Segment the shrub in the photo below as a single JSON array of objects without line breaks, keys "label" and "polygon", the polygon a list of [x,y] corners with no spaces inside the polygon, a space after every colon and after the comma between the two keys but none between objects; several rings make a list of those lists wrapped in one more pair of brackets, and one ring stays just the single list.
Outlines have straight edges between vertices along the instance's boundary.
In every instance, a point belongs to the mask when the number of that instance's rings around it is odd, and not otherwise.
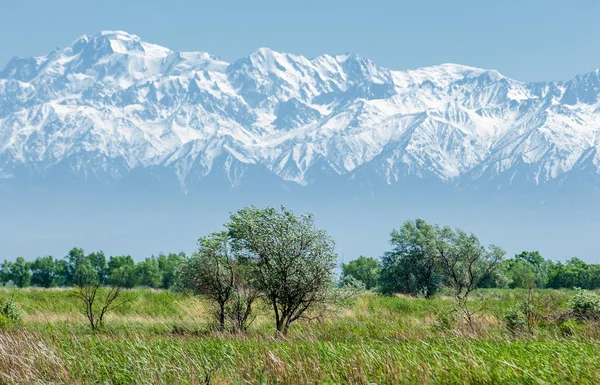
[{"label": "shrub", "polygon": [[517,334],[523,331],[527,325],[527,318],[525,314],[521,310],[515,309],[510,309],[505,312],[503,319],[506,327],[508,331],[512,334]]},{"label": "shrub", "polygon": [[0,329],[5,329],[20,326],[22,322],[23,317],[23,313],[21,309],[20,305],[11,298],[5,300],[2,304],[0,308]]},{"label": "shrub", "polygon": [[592,292],[578,288],[576,288],[576,293],[569,302],[569,306],[573,313],[577,318],[586,320],[591,319],[595,319],[600,318],[600,296]]}]

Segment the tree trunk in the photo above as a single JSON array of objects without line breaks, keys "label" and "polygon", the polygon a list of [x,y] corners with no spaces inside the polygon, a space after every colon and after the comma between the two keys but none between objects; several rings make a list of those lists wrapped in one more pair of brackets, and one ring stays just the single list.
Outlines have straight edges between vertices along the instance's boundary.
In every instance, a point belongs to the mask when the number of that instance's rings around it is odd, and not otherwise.
[{"label": "tree trunk", "polygon": [[280,336],[285,336],[285,335],[287,331],[286,323],[285,323],[284,319],[277,319],[276,321],[277,335]]},{"label": "tree trunk", "polygon": [[221,302],[220,306],[219,321],[219,325],[221,331],[225,330],[225,304]]},{"label": "tree trunk", "polygon": [[289,327],[289,322],[286,322],[284,327],[283,334],[285,336],[287,335]]}]

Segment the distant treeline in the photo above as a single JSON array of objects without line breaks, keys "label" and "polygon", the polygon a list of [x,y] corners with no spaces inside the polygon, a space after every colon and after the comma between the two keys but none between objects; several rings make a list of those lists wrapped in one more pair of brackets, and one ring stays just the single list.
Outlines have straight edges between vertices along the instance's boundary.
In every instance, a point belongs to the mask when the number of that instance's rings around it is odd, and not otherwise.
[{"label": "distant treeline", "polygon": [[[131,256],[106,256],[102,251],[86,254],[79,248],[73,248],[63,259],[45,255],[29,262],[20,257],[13,261],[5,261],[0,267],[0,284],[5,285],[10,283],[19,287],[70,287],[77,283],[77,276],[93,270],[102,284],[109,285],[118,277],[123,286],[129,288],[140,286],[169,289],[176,285],[179,267],[191,259],[184,253],[159,254],[136,263]],[[391,235],[392,250],[388,251],[381,259],[362,256],[342,266],[342,279],[353,278],[363,283],[367,289],[379,290],[384,293],[432,294],[447,283],[446,270],[440,263],[441,244],[448,249],[448,239],[444,240],[444,228],[433,226],[421,220],[407,222],[398,230],[394,230]],[[476,283],[478,287],[515,288],[571,288],[600,289],[600,264],[591,264],[577,258],[572,258],[563,263],[545,259],[536,251],[525,251],[513,257],[502,260],[500,268],[481,282]],[[475,244],[479,241],[474,238]]]},{"label": "distant treeline", "polygon": [[[538,252],[529,252],[525,251],[512,258],[502,260],[502,265],[495,277],[488,282],[484,282],[479,287],[500,288],[579,288],[591,290],[600,288],[600,264],[589,264],[578,258],[571,258],[564,263],[543,259]],[[435,291],[441,284],[442,280],[433,278],[430,280],[417,272],[425,272],[422,266],[416,266],[417,271],[411,271],[412,267],[401,263],[397,264],[392,261],[382,264],[381,260],[362,256],[355,260],[342,265],[342,277],[352,277],[363,282],[368,289],[379,289],[387,294],[395,293],[420,294],[429,283],[429,290]],[[398,280],[399,276],[406,279]]]},{"label": "distant treeline", "polygon": [[390,242],[393,248],[380,259],[361,257],[342,266],[342,277],[350,277],[362,281],[368,289],[377,289],[386,294],[398,293],[431,295],[458,278],[468,281],[490,265],[491,260],[498,260],[498,267],[485,274],[479,274],[480,280],[471,283],[475,287],[502,288],[569,288],[596,289],[600,288],[600,264],[589,264],[577,258],[568,259],[565,263],[545,259],[536,251],[525,251],[511,258],[503,258],[505,251],[495,246],[485,248],[473,234],[468,234],[458,229],[452,229],[429,224],[421,219],[406,222],[400,229],[392,231]]},{"label": "distant treeline", "polygon": [[102,251],[85,255],[83,248],[74,248],[62,259],[49,256],[39,257],[33,261],[27,261],[20,256],[14,261],[5,261],[0,268],[0,283],[4,285],[11,283],[18,287],[25,287],[34,286],[47,288],[56,287],[70,287],[77,283],[78,277],[90,272],[96,273],[101,284],[110,285],[116,279],[127,288],[139,286],[168,289],[174,285],[178,267],[182,262],[187,260],[185,253],[160,254],[136,263],[130,255],[106,257]]}]

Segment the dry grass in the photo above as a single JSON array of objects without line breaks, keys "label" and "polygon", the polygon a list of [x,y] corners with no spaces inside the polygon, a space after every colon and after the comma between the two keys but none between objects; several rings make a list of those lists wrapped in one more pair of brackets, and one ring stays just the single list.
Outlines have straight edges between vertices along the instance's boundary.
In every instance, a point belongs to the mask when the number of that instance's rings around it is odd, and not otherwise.
[{"label": "dry grass", "polygon": [[56,382],[57,383],[68,383],[71,379],[69,370],[63,359],[61,354],[57,352],[56,347],[48,345],[43,337],[37,333],[27,332],[19,332],[15,333],[0,333],[0,383],[5,384],[23,384]]},{"label": "dry grass", "polygon": [[[557,326],[540,325],[535,335],[508,336],[500,317],[504,309],[515,305],[516,293],[497,291],[481,298],[492,298],[473,329],[460,322],[453,323],[449,329],[439,329],[437,316],[451,311],[453,302],[440,297],[429,300],[399,297],[384,297],[365,293],[318,321],[295,323],[287,339],[275,338],[273,323],[266,308],[259,309],[260,316],[247,335],[216,332],[210,328],[211,316],[208,303],[202,300],[158,291],[138,290],[133,305],[111,315],[102,331],[93,334],[86,326],[85,320],[65,291],[55,290],[46,292],[38,290],[14,291],[15,297],[22,303],[26,313],[23,330],[0,332],[0,383],[13,384],[172,384],[204,384],[208,373],[212,384],[404,384],[427,383],[443,384],[600,383],[600,326],[594,324],[578,325],[573,335],[565,337]],[[558,298],[551,308],[563,306],[564,298],[555,293],[549,293]],[[476,299],[474,306],[484,302]]]}]

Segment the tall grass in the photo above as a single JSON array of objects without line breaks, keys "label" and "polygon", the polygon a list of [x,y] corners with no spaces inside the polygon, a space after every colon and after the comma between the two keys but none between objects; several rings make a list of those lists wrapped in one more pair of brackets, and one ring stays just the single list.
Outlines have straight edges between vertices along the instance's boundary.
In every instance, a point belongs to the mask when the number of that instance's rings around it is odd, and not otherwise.
[{"label": "tall grass", "polygon": [[[68,290],[12,289],[0,291],[0,298],[11,295],[21,304],[26,314],[24,329],[0,332],[0,384],[53,383],[86,384],[204,384],[208,375],[212,384],[424,384],[481,384],[600,383],[600,355],[598,325],[583,325],[574,334],[563,335],[558,326],[542,325],[535,335],[514,336],[507,333],[501,321],[501,313],[521,301],[525,293],[514,290],[480,290],[472,305],[484,308],[479,334],[464,333],[459,322],[446,330],[435,326],[438,315],[452,311],[451,300],[442,295],[429,300],[399,297],[384,297],[367,293],[351,300],[319,321],[301,322],[294,326],[286,339],[275,338],[274,326],[266,308],[259,310],[261,314],[247,335],[235,335],[213,331],[207,305],[203,300],[162,291],[133,289],[134,300],[107,319],[106,327],[96,334],[88,329],[75,301],[68,294]],[[570,292],[541,291],[537,298],[540,306],[550,302],[553,310],[565,309]]]}]

